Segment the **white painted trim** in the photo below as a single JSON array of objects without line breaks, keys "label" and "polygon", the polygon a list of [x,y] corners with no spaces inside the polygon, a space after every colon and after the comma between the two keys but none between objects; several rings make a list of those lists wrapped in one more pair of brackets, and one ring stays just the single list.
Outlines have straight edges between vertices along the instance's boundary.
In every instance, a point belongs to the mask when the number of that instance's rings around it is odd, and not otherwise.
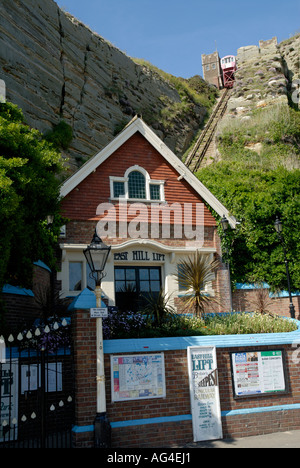
[{"label": "white painted trim", "polygon": [[[217,252],[216,248],[212,247],[206,247],[188,246],[190,245],[182,246],[171,246],[157,242],[157,241],[149,239],[131,239],[119,244],[111,245],[111,252],[118,252],[124,249],[129,248],[136,246],[142,247],[140,246],[155,248],[161,252],[172,253],[180,253],[195,252],[198,250],[204,253],[208,253],[212,254]],[[65,244],[60,244],[60,248],[64,251],[82,251],[87,248],[87,244],[67,244],[63,243]]]},{"label": "white painted trim", "polygon": [[71,191],[96,169],[109,157],[117,150],[131,137],[137,132],[140,132],[147,140],[165,159],[178,173],[180,179],[184,178],[189,184],[211,207],[221,217],[226,216],[232,228],[236,228],[237,221],[214,195],[198,180],[184,164],[162,141],[140,118],[134,118],[117,137],[102,150],[89,160],[74,174],[63,183],[60,190],[60,196],[63,198],[68,195]]}]

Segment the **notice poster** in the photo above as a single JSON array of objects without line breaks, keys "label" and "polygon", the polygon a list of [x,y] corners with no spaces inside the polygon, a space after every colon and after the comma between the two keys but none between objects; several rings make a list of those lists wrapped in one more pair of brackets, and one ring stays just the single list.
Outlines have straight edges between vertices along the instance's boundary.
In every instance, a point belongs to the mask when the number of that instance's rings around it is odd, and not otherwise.
[{"label": "notice poster", "polygon": [[111,372],[112,394],[112,401],[120,401],[141,399],[154,398],[161,398],[166,396],[164,357],[164,352],[157,354],[153,354],[131,355],[111,356]]},{"label": "notice poster", "polygon": [[236,396],[258,395],[262,394],[282,392],[286,391],[285,378],[283,364],[283,354],[281,350],[276,350],[272,351],[257,351],[232,353],[232,363],[234,390]]},{"label": "notice poster", "polygon": [[218,378],[216,355],[216,347],[188,347],[188,361],[191,405],[194,442],[219,439],[223,438],[222,429],[220,404]]}]

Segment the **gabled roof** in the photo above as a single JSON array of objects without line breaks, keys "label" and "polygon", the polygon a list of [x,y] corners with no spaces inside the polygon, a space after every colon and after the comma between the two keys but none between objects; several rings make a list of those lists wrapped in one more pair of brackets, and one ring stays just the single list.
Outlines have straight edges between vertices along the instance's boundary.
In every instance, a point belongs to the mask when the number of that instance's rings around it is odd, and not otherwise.
[{"label": "gabled roof", "polygon": [[64,198],[108,158],[122,145],[137,132],[140,132],[145,138],[178,173],[178,180],[185,179],[204,201],[209,204],[214,211],[221,217],[226,216],[232,228],[236,227],[237,221],[222,204],[197,178],[185,165],[165,144],[145,123],[142,119],[136,115],[128,124],[114,139],[111,143],[89,160],[75,173],[62,184],[60,192],[61,197]]}]

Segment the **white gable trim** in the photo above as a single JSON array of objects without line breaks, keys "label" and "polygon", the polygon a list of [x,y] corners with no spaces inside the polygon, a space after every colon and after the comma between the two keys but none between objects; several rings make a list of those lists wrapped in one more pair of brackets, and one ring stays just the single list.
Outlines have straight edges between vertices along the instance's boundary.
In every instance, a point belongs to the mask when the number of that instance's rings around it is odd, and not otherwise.
[{"label": "white gable trim", "polygon": [[118,149],[130,138],[138,131],[143,135],[146,139],[165,159],[179,173],[179,179],[185,179],[189,184],[211,207],[221,217],[226,216],[232,228],[236,227],[237,221],[219,201],[197,178],[185,165],[164,143],[140,118],[135,117],[115,139],[102,150],[89,160],[75,173],[62,184],[60,191],[60,195],[63,199],[66,196]]}]

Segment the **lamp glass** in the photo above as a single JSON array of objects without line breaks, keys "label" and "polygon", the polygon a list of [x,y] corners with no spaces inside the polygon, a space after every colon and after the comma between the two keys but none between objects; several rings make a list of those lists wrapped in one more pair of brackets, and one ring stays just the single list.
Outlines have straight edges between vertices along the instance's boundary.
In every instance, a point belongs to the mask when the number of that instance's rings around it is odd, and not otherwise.
[{"label": "lamp glass", "polygon": [[224,214],[223,217],[221,220],[222,227],[224,232],[227,231],[228,227],[229,227],[229,223],[226,217],[225,216]]},{"label": "lamp glass", "polygon": [[100,273],[104,270],[111,248],[111,247],[106,245],[100,238],[95,231],[95,233],[91,243],[84,251],[85,256],[88,264],[92,273]]},{"label": "lamp glass", "polygon": [[274,224],[274,227],[277,233],[281,233],[282,231],[282,224],[279,218],[277,217],[276,216],[276,220]]}]

